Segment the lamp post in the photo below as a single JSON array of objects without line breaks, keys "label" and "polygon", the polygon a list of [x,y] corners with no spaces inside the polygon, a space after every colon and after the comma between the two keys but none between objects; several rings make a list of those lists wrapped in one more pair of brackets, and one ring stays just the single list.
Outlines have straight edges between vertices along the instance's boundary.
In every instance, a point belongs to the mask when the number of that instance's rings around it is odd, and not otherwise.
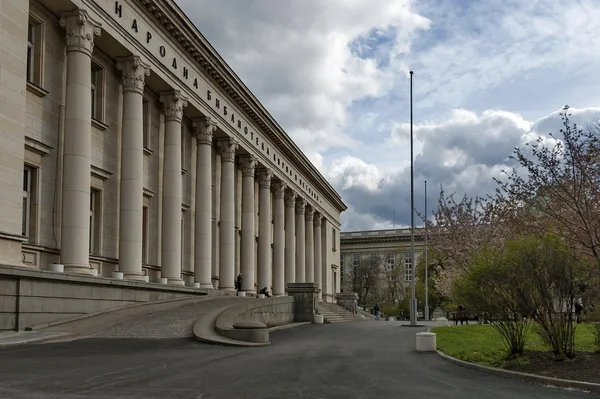
[{"label": "lamp post", "polygon": [[429,310],[428,291],[428,250],[427,239],[428,241],[427,233],[428,229],[427,224],[428,217],[427,210],[427,181],[425,181],[425,223],[425,282],[425,298],[424,317],[426,321],[430,320]]},{"label": "lamp post", "polygon": [[411,215],[411,265],[412,269],[411,274],[411,287],[410,326],[416,326],[417,322],[417,310],[416,287],[416,275],[414,233],[415,226],[414,223],[414,167],[413,144],[413,72],[411,69],[410,74],[410,153],[411,161],[410,159],[411,187],[411,199],[410,203]]}]

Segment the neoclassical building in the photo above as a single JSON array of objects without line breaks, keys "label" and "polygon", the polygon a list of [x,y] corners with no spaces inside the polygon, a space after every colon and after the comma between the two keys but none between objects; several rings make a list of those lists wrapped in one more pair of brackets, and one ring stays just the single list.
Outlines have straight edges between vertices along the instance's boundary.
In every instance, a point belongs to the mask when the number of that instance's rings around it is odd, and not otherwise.
[{"label": "neoclassical building", "polygon": [[423,254],[425,246],[423,232],[423,228],[415,228],[415,263],[412,259],[411,244],[411,228],[402,229],[376,230],[342,232],[340,236],[340,263],[341,286],[344,287],[344,279],[350,275],[351,268],[358,265],[362,260],[378,258],[389,269],[399,266],[403,268],[405,281],[409,283],[412,279],[413,268]]},{"label": "neoclassical building", "polygon": [[3,0],[0,5],[2,43],[0,69],[0,265],[35,270],[64,270],[64,274],[95,276],[198,289],[234,290],[234,278],[242,272],[244,292],[254,293],[265,286],[276,295],[283,295],[288,282],[316,282],[327,301],[339,290],[340,213],[346,209],[343,200],[172,0]]}]

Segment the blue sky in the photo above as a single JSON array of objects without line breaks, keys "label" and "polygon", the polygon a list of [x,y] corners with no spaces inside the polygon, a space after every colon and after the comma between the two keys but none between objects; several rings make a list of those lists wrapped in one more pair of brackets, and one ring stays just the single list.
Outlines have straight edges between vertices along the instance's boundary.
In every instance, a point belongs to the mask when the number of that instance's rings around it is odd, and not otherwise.
[{"label": "blue sky", "polygon": [[[422,189],[424,180],[429,180],[429,210],[434,207],[440,184],[458,194],[481,195],[494,190],[493,178],[506,166],[511,149],[561,126],[557,111],[568,103],[577,121],[585,123],[600,117],[600,56],[600,1],[590,0],[467,1],[463,0],[377,0],[339,0],[232,0],[217,2],[206,0],[175,0],[337,190],[350,208],[342,217],[344,231],[391,227],[394,210],[396,226],[410,223],[408,120],[409,116],[409,69],[414,69],[415,172],[417,188]],[[421,191],[415,205],[421,210],[424,205]]]}]

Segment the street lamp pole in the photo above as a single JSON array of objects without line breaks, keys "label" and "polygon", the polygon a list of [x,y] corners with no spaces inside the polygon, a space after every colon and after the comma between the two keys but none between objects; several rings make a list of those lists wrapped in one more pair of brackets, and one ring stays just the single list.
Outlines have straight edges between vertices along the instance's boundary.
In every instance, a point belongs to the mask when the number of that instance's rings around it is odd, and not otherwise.
[{"label": "street lamp pole", "polygon": [[411,69],[410,74],[410,153],[411,159],[410,163],[411,183],[411,202],[410,206],[411,212],[411,265],[412,269],[411,274],[411,298],[410,321],[410,325],[415,326],[417,323],[417,310],[416,287],[415,246],[414,229],[415,229],[414,220],[414,166],[413,143],[413,72]]},{"label": "street lamp pole", "polygon": [[425,288],[425,300],[424,317],[426,321],[430,321],[428,294],[428,238],[427,234],[428,230],[427,223],[428,219],[427,208],[427,181],[425,181],[425,230]]}]

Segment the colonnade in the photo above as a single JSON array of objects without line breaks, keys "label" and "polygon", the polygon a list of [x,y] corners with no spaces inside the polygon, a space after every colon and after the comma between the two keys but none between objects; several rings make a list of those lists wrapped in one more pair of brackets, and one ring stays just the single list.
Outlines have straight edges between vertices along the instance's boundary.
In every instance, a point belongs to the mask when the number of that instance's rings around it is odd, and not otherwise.
[{"label": "colonnade", "polygon": [[[197,146],[195,207],[194,262],[194,281],[203,287],[234,291],[236,240],[241,248],[240,270],[243,276],[242,290],[251,293],[266,286],[275,295],[284,295],[286,283],[313,282],[322,287],[322,237],[327,223],[322,223],[323,215],[307,204],[304,198],[275,176],[274,171],[263,165],[233,137],[213,139],[218,126],[209,116],[192,120]],[[89,216],[91,156],[91,57],[95,39],[100,33],[100,25],[91,19],[83,9],[63,15],[59,23],[67,32],[67,75],[62,202],[61,260],[67,272],[89,273]],[[146,76],[150,75],[150,67],[137,55],[117,59],[117,67],[122,73],[123,96],[120,192],[119,269],[126,279],[142,280],[143,158],[143,94]],[[188,99],[177,89],[159,93],[164,109],[164,160],[163,164],[161,274],[168,284],[183,285],[181,277],[181,243],[182,169],[181,132],[184,108],[188,105]],[[218,148],[221,162],[219,236],[215,237],[212,225],[212,147]],[[235,238],[235,165],[238,161],[242,171],[242,191],[241,240]],[[211,266],[213,241],[217,238],[219,242],[218,287],[213,287]],[[259,182],[258,253],[255,253],[255,179]],[[255,262],[258,268],[255,282]]]}]

